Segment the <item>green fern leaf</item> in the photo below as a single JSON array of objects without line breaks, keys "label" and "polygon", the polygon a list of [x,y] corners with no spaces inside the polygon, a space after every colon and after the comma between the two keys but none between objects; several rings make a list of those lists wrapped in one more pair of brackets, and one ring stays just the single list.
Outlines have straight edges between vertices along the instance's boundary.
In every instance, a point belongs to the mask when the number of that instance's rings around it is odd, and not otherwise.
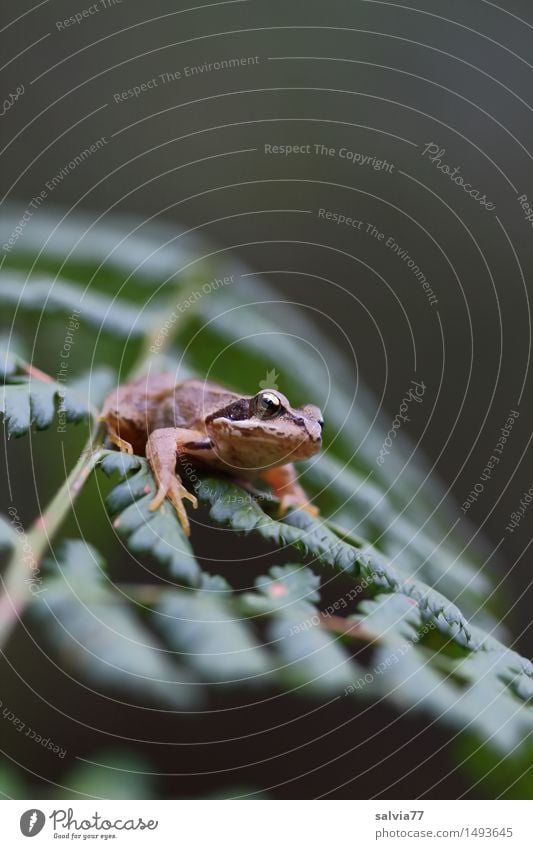
[{"label": "green fern leaf", "polygon": [[62,424],[66,422],[73,423],[79,422],[95,414],[95,404],[99,404],[114,383],[114,373],[108,368],[96,369],[68,385],[63,384],[43,376],[33,374],[30,366],[15,355],[3,353],[5,383],[0,389],[0,412],[4,417],[8,435],[18,437],[25,435],[33,426],[38,430],[48,429],[60,415]]},{"label": "green fern leaf", "polygon": [[109,477],[117,471],[121,477],[121,481],[110,493],[107,498],[108,509],[113,519],[113,526],[134,554],[150,554],[168,569],[169,574],[188,585],[199,586],[202,579],[200,568],[194,556],[189,540],[185,535],[170,502],[165,503],[159,510],[153,513],[149,511],[149,504],[155,495],[155,483],[147,462],[142,458],[116,452],[108,452],[101,461],[101,468]]},{"label": "green fern leaf", "polygon": [[172,660],[128,605],[124,603],[106,580],[101,557],[94,548],[78,540],[71,540],[64,543],[57,562],[48,561],[44,568],[53,577],[48,577],[30,609],[36,619],[45,621],[47,634],[67,663],[75,668],[79,674],[94,685],[121,689],[138,698],[147,696],[157,703],[161,702],[188,709],[197,702],[195,687],[191,686],[189,674]]}]

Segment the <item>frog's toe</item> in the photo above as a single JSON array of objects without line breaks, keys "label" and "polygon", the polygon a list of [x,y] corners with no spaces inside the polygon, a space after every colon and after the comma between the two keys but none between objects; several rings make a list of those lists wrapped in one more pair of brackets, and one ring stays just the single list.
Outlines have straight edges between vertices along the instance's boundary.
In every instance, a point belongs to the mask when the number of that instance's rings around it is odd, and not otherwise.
[{"label": "frog's toe", "polygon": [[175,509],[182,527],[186,535],[190,537],[190,526],[187,514],[183,502],[186,499],[190,501],[195,509],[198,505],[197,498],[185,488],[181,482],[174,476],[173,476],[160,483],[156,494],[150,503],[149,510],[153,512],[160,508],[164,501],[168,497]]},{"label": "frog's toe", "polygon": [[196,496],[187,489],[180,483],[179,485],[180,491],[180,495],[181,499],[186,499],[191,502],[195,510],[198,506],[198,500]]}]

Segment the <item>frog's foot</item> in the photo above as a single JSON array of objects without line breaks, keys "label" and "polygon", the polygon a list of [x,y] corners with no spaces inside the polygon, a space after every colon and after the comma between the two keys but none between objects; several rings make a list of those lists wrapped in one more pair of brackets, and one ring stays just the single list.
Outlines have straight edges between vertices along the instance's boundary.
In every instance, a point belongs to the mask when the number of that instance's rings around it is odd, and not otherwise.
[{"label": "frog's foot", "polygon": [[293,464],[288,464],[283,466],[265,471],[260,474],[260,478],[271,486],[274,494],[280,501],[280,515],[284,515],[289,509],[301,509],[315,517],[319,515],[319,511],[317,507],[311,504],[307,495],[297,480],[297,476],[295,468]]},{"label": "frog's foot", "polygon": [[113,430],[108,427],[108,435],[109,439],[121,452],[128,453],[130,456],[134,454],[133,447],[130,443],[123,439]]},{"label": "frog's foot", "polygon": [[176,470],[176,460],[188,444],[198,445],[204,436],[196,431],[177,428],[165,428],[156,430],[150,434],[146,446],[146,455],[151,467],[158,487],[155,497],[150,503],[149,508],[152,512],[160,508],[164,501],[168,497],[175,509],[182,527],[187,536],[191,535],[188,517],[183,503],[185,499],[190,501],[196,509],[198,503],[196,497],[184,487]]},{"label": "frog's foot", "polygon": [[154,499],[150,502],[149,509],[152,512],[156,511],[168,497],[175,508],[181,525],[186,535],[190,537],[190,526],[186,510],[183,503],[185,499],[189,500],[195,509],[198,505],[197,498],[185,488],[177,476],[173,473],[159,481],[158,489]]}]

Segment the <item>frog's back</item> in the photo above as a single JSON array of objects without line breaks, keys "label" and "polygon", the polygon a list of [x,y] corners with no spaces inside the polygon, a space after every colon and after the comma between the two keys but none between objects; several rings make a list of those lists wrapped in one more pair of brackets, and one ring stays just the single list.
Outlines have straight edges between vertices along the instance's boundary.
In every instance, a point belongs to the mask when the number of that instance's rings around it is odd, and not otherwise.
[{"label": "frog's back", "polygon": [[236,394],[218,384],[198,379],[189,379],[176,384],[163,398],[159,397],[158,404],[151,398],[150,409],[150,430],[166,427],[176,427],[205,431],[205,419],[207,415],[225,406],[235,400]]}]

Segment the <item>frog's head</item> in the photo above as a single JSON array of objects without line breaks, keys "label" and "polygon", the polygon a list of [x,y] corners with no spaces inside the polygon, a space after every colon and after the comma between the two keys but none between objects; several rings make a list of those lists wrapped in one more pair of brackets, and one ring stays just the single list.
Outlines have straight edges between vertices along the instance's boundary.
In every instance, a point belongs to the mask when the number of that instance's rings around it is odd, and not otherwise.
[{"label": "frog's head", "polygon": [[237,468],[248,469],[262,469],[311,457],[321,449],[323,419],[319,408],[311,404],[298,408],[293,408],[286,397],[275,389],[266,389],[251,397],[242,397],[207,416],[205,421],[207,432],[213,443],[214,449],[219,458]]}]

